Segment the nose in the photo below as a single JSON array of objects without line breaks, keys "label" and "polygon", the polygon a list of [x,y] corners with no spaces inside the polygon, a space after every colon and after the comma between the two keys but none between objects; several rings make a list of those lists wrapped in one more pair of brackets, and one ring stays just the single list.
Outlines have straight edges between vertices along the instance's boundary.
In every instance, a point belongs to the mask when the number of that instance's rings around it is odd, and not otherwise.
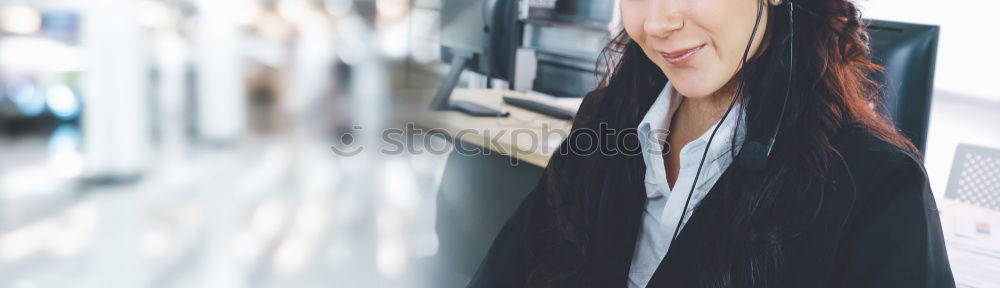
[{"label": "nose", "polygon": [[685,5],[683,0],[650,0],[649,13],[645,19],[644,28],[646,34],[652,37],[663,38],[667,37],[673,32],[680,29],[684,26],[683,11]]}]

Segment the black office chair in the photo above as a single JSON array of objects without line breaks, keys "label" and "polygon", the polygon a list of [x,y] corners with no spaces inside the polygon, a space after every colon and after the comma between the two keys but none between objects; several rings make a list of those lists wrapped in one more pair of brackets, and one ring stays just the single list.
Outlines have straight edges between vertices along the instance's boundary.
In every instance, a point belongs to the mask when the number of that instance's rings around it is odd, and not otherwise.
[{"label": "black office chair", "polygon": [[925,152],[933,87],[938,40],[940,28],[936,26],[875,20],[869,20],[868,30],[872,52],[872,61],[884,67],[883,73],[879,73],[874,77],[884,85],[885,113],[891,116],[896,126],[921,152]]}]

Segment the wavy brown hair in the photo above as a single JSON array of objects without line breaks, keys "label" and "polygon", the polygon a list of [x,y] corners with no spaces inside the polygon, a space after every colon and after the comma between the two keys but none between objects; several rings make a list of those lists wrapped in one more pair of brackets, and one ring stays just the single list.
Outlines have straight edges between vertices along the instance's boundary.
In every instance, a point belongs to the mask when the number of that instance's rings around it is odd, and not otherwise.
[{"label": "wavy brown hair", "polygon": [[[785,118],[770,157],[769,167],[761,172],[748,171],[719,180],[723,211],[706,211],[704,220],[718,228],[697,236],[703,244],[704,261],[696,264],[700,287],[771,287],[782,262],[782,240],[797,235],[815,219],[823,204],[821,200],[832,184],[825,174],[835,165],[846,166],[838,148],[845,133],[868,133],[916,157],[918,153],[910,141],[898,132],[882,111],[882,89],[874,77],[882,68],[870,61],[869,44],[864,22],[856,5],[851,0],[795,0],[793,4],[769,7],[768,19],[761,50],[746,63],[738,77],[744,77],[745,89],[736,100],[742,104],[738,116],[744,117],[748,140],[765,141],[778,125],[778,117],[786,88],[791,92]],[[598,67],[606,69],[599,88],[588,97],[599,97],[600,111],[580,114],[573,126],[591,122],[607,123],[612,128],[625,129],[636,126],[668,79],[623,30],[606,47]],[[584,251],[590,246],[585,235],[575,231],[588,226],[568,215],[558,218],[566,239]],[[642,177],[642,171],[619,171],[627,178]],[[795,5],[794,24],[790,26],[789,5]]]}]

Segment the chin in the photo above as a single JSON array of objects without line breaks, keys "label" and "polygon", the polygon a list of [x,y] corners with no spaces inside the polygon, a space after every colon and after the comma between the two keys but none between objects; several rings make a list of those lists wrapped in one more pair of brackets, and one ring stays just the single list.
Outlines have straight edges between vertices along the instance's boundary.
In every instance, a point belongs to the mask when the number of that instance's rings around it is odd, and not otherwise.
[{"label": "chin", "polygon": [[691,98],[701,98],[711,96],[724,86],[725,82],[714,75],[710,73],[699,73],[703,71],[669,71],[664,70],[665,74],[670,81],[673,88],[679,92],[683,96]]},{"label": "chin", "polygon": [[[688,79],[681,77],[676,77],[674,78],[669,78],[674,89],[684,97],[695,98],[709,97],[716,91],[718,90],[718,87],[711,87],[714,85],[706,85],[705,81],[701,81],[694,79]],[[673,79],[677,78],[677,80]]]}]

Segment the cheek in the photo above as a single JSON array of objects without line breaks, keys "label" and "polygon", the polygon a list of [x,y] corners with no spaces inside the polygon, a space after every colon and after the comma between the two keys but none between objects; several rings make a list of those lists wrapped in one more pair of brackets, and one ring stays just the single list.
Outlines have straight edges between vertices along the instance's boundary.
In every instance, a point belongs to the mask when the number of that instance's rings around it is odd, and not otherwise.
[{"label": "cheek", "polygon": [[634,42],[640,46],[646,56],[652,61],[658,65],[658,59],[654,58],[648,45],[646,37],[645,24],[647,17],[649,17],[646,5],[642,2],[629,4],[629,1],[623,1],[620,7],[621,9],[622,23],[626,33]]},{"label": "cheek", "polygon": [[[719,58],[727,62],[731,66],[739,66],[745,51],[757,17],[758,3],[754,1],[744,0],[704,0],[704,2],[713,2],[718,7],[727,7],[727,9],[713,9],[705,4],[699,12],[701,21],[711,31],[713,40],[716,44],[716,48]],[[767,24],[768,7],[764,7],[757,32],[754,38],[748,57],[756,54],[757,49],[764,35],[764,31]]]},{"label": "cheek", "polygon": [[[729,62],[735,43],[734,39],[741,33],[743,24],[741,13],[734,13],[743,7],[735,2],[753,2],[749,0],[703,0],[701,1],[694,1],[698,4],[692,6],[690,11],[691,19],[706,35],[709,39],[712,50],[713,62]],[[738,49],[742,52],[742,46]],[[713,63],[717,65],[724,63]]]},{"label": "cheek", "polygon": [[642,8],[637,5],[622,3],[620,7],[621,9],[621,14],[622,22],[627,34],[635,41],[640,43],[644,42],[644,25],[646,14]]},{"label": "cheek", "polygon": [[[756,2],[749,0],[702,0],[693,2],[687,18],[690,24],[703,32],[710,47],[696,65],[690,69],[673,71],[675,82],[684,82],[674,86],[684,85],[687,91],[692,97],[709,95],[720,89],[732,80],[741,65],[741,60],[755,20],[757,8]],[[763,34],[761,29],[756,36],[754,46],[758,45]],[[766,27],[766,13],[762,15],[761,28]],[[753,56],[755,46],[750,52]]]}]

